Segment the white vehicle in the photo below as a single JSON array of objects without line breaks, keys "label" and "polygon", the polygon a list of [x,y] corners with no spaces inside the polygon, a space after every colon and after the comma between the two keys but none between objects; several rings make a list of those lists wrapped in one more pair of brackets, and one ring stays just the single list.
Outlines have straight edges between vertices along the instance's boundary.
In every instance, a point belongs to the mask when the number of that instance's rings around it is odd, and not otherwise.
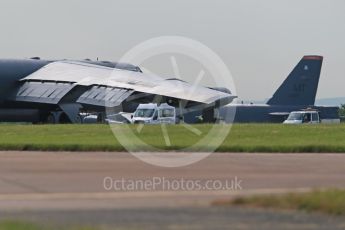
[{"label": "white vehicle", "polygon": [[151,103],[149,104],[140,104],[134,113],[132,119],[132,123],[137,124],[137,123],[152,124],[159,124],[163,123],[168,124],[176,124],[176,108],[167,104],[162,104],[158,106],[159,105]]},{"label": "white vehicle", "polygon": [[88,124],[104,123],[109,124],[127,124],[131,123],[131,113],[127,113],[121,112],[119,113],[110,115],[104,116],[106,115],[96,114],[84,114],[82,115],[83,119],[83,122],[81,123]]},{"label": "white vehicle", "polygon": [[305,111],[295,111],[291,112],[288,118],[284,122],[284,124],[309,124],[328,123],[328,124],[335,123],[340,123],[340,119],[322,119],[320,118],[320,114],[318,111],[314,110],[307,110]]}]

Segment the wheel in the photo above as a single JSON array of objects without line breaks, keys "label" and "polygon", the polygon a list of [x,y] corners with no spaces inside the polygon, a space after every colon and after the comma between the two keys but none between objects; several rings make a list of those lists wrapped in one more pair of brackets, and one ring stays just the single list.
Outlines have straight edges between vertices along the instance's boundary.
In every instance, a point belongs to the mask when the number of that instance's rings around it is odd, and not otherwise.
[{"label": "wheel", "polygon": [[60,124],[71,124],[72,122],[66,113],[62,112],[59,117],[58,122]]},{"label": "wheel", "polygon": [[78,114],[75,120],[75,124],[82,124],[83,122],[81,115]]},{"label": "wheel", "polygon": [[105,117],[103,113],[99,113],[97,116],[97,123],[103,123],[101,124],[105,123]]},{"label": "wheel", "polygon": [[50,113],[47,118],[46,121],[48,124],[56,124],[56,120],[55,116],[51,113]]}]

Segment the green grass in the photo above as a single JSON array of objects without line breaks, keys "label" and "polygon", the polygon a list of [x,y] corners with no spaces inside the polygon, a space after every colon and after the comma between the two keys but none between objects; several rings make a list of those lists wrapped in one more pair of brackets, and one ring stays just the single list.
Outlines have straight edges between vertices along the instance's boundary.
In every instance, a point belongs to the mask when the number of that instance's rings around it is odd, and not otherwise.
[{"label": "green grass", "polygon": [[320,191],[315,191],[307,193],[291,193],[283,195],[271,195],[255,196],[247,198],[239,198],[229,201],[217,201],[212,204],[216,205],[228,205],[250,207],[270,208],[279,209],[289,209],[305,211],[310,212],[320,212],[335,215],[345,215],[345,190],[331,189],[330,190]]},{"label": "green grass", "polygon": [[67,226],[61,227],[49,225],[39,224],[34,223],[25,221],[13,220],[3,220],[1,221],[0,222],[0,230],[98,230],[99,228],[88,226]]},{"label": "green grass", "polygon": [[0,230],[43,230],[42,228],[37,225],[33,224],[33,223],[17,221],[8,220],[6,221],[0,221]]},{"label": "green grass", "polygon": [[[224,142],[217,149],[218,152],[326,152],[345,153],[345,124],[333,125],[293,125],[271,124],[239,124],[233,126],[229,135],[226,135]],[[4,124],[0,126],[0,150],[21,150],[64,151],[125,151],[124,148],[114,136],[108,125],[22,125]],[[145,150],[145,146],[136,142],[135,139],[137,137],[145,143],[152,145],[160,149],[172,150],[183,149],[195,144],[199,142],[200,146],[197,150],[203,150],[207,149],[212,145],[216,145],[215,141],[220,139],[224,126],[220,125],[193,125],[193,127],[201,131],[201,135],[196,135],[181,125],[171,126],[166,126],[170,141],[170,146],[167,146],[162,134],[161,126],[145,126],[139,134],[137,131],[138,126],[131,125],[127,130],[124,126],[116,126],[116,133],[121,134],[127,137],[128,145],[132,145],[139,150]],[[202,140],[212,128],[216,132],[205,140]]]}]

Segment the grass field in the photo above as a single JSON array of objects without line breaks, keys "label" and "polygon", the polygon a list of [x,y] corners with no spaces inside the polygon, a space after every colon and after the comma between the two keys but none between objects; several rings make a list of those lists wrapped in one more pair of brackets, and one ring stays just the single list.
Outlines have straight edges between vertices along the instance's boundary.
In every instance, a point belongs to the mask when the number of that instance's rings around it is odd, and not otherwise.
[{"label": "grass field", "polygon": [[[239,124],[233,126],[229,135],[224,134],[224,126],[218,125],[214,126],[208,125],[192,125],[194,132],[182,125],[170,126],[166,126],[166,131],[169,136],[169,145],[164,137],[161,126],[144,126],[140,132],[138,132],[138,126],[116,126],[116,133],[126,137],[129,145],[136,144],[135,138],[138,138],[145,143],[152,145],[160,149],[171,150],[183,149],[196,143],[200,144],[200,151],[208,149],[210,145],[214,144],[214,140],[221,139],[218,135],[225,135],[225,140],[217,149],[218,152],[321,152],[345,153],[345,124],[335,125],[296,125],[268,124]],[[50,150],[54,151],[58,150],[65,151],[125,151],[125,149],[114,136],[108,125],[25,125],[3,124],[0,127],[0,150],[41,150],[45,151]],[[211,129],[217,132],[210,136],[206,136]],[[137,150],[145,150],[145,147],[138,144]]]},{"label": "grass field", "polygon": [[[2,220],[4,221],[0,221],[0,230],[96,230],[100,229],[95,227],[89,226],[74,226],[60,227],[62,226],[56,227],[50,226],[23,221],[11,220]],[[106,229],[107,228],[102,228],[102,229]]]},{"label": "grass field", "polygon": [[221,205],[219,206],[228,205],[250,207],[270,208],[281,209],[289,209],[305,211],[310,212],[320,212],[335,215],[345,215],[345,190],[331,189],[333,190],[319,191],[315,191],[308,193],[291,193],[283,195],[257,196],[246,198],[239,198],[229,201],[220,201],[214,202],[214,205]]}]

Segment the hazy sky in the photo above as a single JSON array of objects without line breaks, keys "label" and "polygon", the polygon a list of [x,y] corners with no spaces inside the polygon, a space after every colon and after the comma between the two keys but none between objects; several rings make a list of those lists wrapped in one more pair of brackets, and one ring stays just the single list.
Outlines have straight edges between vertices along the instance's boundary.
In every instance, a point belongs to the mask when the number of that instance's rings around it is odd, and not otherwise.
[{"label": "hazy sky", "polygon": [[0,58],[23,58],[37,56],[44,58],[97,58],[116,61],[133,46],[150,38],[166,35],[175,35],[188,37],[199,41],[208,46],[222,58],[231,71],[236,83],[237,93],[241,98],[257,100],[269,98],[304,54],[316,54],[325,56],[318,94],[318,98],[345,96],[345,1],[341,0],[240,0],[236,1],[224,0],[205,1],[197,0],[177,0],[173,1],[155,0],[128,1],[104,0],[91,1],[79,0],[0,0],[0,27],[1,33]]}]

